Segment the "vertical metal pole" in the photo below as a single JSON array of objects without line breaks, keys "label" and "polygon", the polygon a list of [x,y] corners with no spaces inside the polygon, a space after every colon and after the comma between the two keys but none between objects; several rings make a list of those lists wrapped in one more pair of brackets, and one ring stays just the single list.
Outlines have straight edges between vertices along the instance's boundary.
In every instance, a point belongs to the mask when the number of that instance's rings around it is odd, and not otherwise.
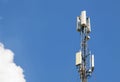
[{"label": "vertical metal pole", "polygon": [[87,45],[86,34],[86,28],[84,26],[81,33],[81,43],[82,55],[83,60],[82,58],[83,61],[82,63],[81,74],[80,72],[81,76],[81,81],[83,82],[87,82],[86,68],[86,59],[87,51],[87,47],[86,49]]}]

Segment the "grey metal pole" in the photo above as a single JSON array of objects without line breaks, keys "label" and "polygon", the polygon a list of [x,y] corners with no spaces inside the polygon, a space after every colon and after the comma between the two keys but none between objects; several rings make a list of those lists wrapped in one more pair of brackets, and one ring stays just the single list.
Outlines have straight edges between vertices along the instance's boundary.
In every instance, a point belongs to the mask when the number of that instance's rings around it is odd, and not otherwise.
[{"label": "grey metal pole", "polygon": [[81,45],[82,49],[83,61],[83,65],[82,63],[83,67],[82,75],[83,73],[82,82],[87,82],[86,67],[86,60],[87,50],[87,46],[86,33],[86,27],[83,27],[83,31],[82,34],[83,36],[81,37],[82,39],[81,43],[82,41],[82,47]]}]

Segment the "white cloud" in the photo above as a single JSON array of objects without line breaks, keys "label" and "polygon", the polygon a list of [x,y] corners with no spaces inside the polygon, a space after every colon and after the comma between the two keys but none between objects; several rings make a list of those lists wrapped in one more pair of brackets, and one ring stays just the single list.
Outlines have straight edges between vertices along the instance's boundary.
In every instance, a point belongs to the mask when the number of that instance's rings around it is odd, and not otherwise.
[{"label": "white cloud", "polygon": [[5,49],[3,44],[0,43],[0,82],[26,82],[25,78],[24,80],[23,69],[19,66],[17,66],[14,62],[14,54],[11,50],[7,49]]}]

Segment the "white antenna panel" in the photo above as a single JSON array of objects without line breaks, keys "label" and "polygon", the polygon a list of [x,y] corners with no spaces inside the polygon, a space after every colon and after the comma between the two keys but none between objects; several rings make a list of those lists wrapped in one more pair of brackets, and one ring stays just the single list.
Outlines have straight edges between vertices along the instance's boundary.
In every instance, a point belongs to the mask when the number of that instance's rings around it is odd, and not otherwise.
[{"label": "white antenna panel", "polygon": [[81,63],[82,65],[82,55],[81,51],[79,52],[77,52],[76,55],[76,66],[80,65]]},{"label": "white antenna panel", "polygon": [[81,14],[81,26],[86,26],[86,11],[82,11]]},{"label": "white antenna panel", "polygon": [[77,17],[77,31],[81,31],[80,21],[80,17]]},{"label": "white antenna panel", "polygon": [[89,71],[91,71],[91,73],[94,69],[94,55],[90,55],[90,67]]},{"label": "white antenna panel", "polygon": [[87,18],[87,33],[90,33],[91,31],[90,19],[91,18]]},{"label": "white antenna panel", "polygon": [[91,64],[93,70],[94,68],[94,55],[92,55],[91,58]]}]

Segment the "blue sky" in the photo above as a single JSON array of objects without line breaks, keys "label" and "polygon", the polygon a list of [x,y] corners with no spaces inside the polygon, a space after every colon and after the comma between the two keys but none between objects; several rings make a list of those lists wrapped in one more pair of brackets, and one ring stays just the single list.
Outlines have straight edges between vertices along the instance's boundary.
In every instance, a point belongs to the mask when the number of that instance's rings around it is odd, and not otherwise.
[{"label": "blue sky", "polygon": [[119,22],[120,16],[120,9],[119,0],[113,0],[115,1],[109,0],[0,0],[0,40],[5,46],[7,48],[11,49],[15,54],[15,62],[19,65],[24,69],[25,79],[26,77],[27,82],[56,82],[54,81],[61,82],[79,82],[79,76],[76,69],[75,64],[75,54],[80,48],[80,38],[79,34],[76,30],[76,17],[79,16],[82,10],[87,10],[87,16],[90,16],[91,20],[91,26],[92,30],[91,34],[91,38],[89,42],[89,47],[95,55],[95,69],[93,75],[89,80],[89,82],[120,82],[119,76],[120,70],[120,59],[119,61],[120,55],[120,47],[119,41],[120,43],[120,20]]}]

